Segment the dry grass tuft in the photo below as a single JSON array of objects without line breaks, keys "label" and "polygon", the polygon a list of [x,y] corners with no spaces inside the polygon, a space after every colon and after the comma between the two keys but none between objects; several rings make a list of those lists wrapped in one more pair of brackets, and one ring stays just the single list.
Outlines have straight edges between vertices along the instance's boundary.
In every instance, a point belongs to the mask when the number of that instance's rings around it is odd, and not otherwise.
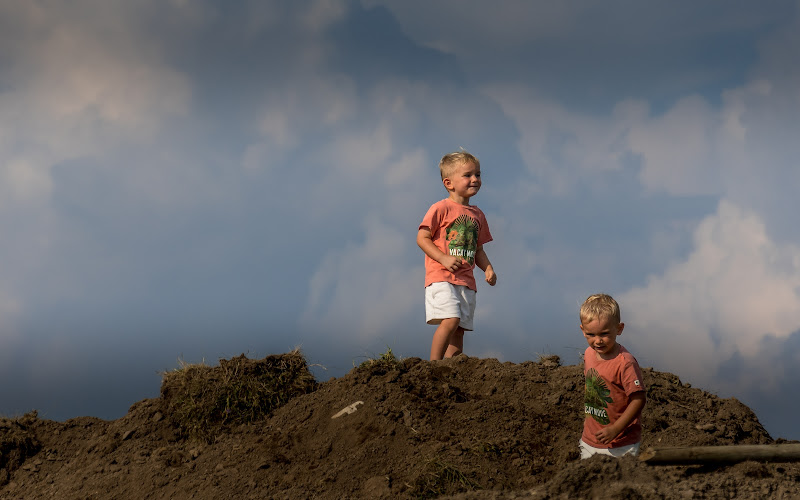
[{"label": "dry grass tuft", "polygon": [[439,497],[445,495],[449,495],[482,489],[481,485],[475,480],[473,473],[465,473],[451,463],[438,459],[430,459],[425,465],[425,473],[418,477],[410,494],[415,498],[420,499],[430,499]]},{"label": "dry grass tuft", "polygon": [[311,392],[316,389],[317,383],[310,371],[304,357],[299,350],[280,355],[271,355],[259,360],[247,359],[244,354],[229,360],[219,359],[219,366],[211,367],[203,363],[199,364],[181,363],[180,367],[164,374],[161,389],[161,396],[167,413],[182,435],[211,442],[220,431],[233,425],[243,424],[261,420],[294,397]]},{"label": "dry grass tuft", "polygon": [[360,369],[369,369],[373,371],[378,371],[387,372],[393,370],[402,368],[402,359],[395,356],[391,348],[387,348],[387,352],[381,353],[377,358],[370,358],[363,362],[357,367]]}]

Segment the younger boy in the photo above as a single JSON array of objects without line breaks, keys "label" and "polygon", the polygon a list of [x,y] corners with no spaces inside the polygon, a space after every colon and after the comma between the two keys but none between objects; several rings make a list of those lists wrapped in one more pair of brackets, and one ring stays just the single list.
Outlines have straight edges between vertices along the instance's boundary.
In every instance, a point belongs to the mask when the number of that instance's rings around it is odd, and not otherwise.
[{"label": "younger boy", "polygon": [[472,331],[477,289],[473,271],[475,264],[485,272],[485,281],[494,287],[497,277],[483,248],[484,244],[492,240],[485,216],[478,207],[470,205],[470,200],[481,188],[480,161],[464,150],[444,155],[439,164],[442,181],[448,193],[448,197],[432,205],[418,227],[417,243],[425,254],[425,280],[426,320],[428,324],[438,325],[431,344],[430,359],[435,360],[452,357],[462,352],[464,331]]},{"label": "younger boy", "polygon": [[641,413],[645,404],[646,394],[641,371],[637,361],[632,354],[615,340],[624,329],[617,302],[607,294],[596,294],[587,298],[580,309],[580,327],[589,345],[584,354],[585,394],[585,413],[584,428],[579,445],[582,459],[598,454],[620,457],[628,454],[637,455],[641,444]]}]

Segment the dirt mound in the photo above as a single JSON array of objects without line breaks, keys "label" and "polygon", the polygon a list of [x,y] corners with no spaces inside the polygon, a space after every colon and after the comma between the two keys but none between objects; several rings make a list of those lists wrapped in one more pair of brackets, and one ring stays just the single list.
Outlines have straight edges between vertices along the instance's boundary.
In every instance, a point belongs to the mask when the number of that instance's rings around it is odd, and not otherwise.
[{"label": "dirt mound", "polygon": [[[34,413],[17,419],[0,419],[0,498],[128,499],[155,498],[455,498],[459,499],[566,498],[795,498],[800,484],[800,464],[747,462],[724,466],[651,466],[631,458],[578,460],[577,443],[582,425],[583,376],[580,366],[560,366],[557,356],[518,364],[462,356],[434,363],[414,358],[399,360],[390,355],[363,364],[344,376],[320,383],[309,382],[304,360],[297,352],[253,361],[240,357],[175,378],[166,374],[161,397],[135,403],[124,417],[110,422],[86,416],[61,422],[38,419]],[[722,399],[683,383],[673,374],[643,369],[649,397],[643,418],[643,447],[774,443],[751,410],[735,399]],[[274,393],[275,374],[294,372],[279,394],[295,390],[289,398],[271,406],[255,386]],[[193,433],[186,419],[203,423],[201,432]],[[196,404],[194,412],[184,410],[188,403]],[[231,418],[231,411],[243,410],[239,417]]]},{"label": "dirt mound", "polygon": [[204,364],[184,364],[178,369],[165,374],[162,382],[161,397],[167,415],[183,436],[212,442],[218,434],[234,425],[252,422],[261,419],[296,396],[312,392],[317,386],[302,354],[297,350],[287,354],[269,356],[261,360],[251,360],[242,355],[229,360],[221,359],[218,367],[211,367]]}]

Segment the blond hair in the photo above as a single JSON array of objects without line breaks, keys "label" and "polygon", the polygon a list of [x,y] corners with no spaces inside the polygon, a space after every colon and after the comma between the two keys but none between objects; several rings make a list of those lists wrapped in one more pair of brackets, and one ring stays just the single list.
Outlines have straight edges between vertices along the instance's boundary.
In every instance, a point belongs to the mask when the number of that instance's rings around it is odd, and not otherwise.
[{"label": "blond hair", "polygon": [[618,303],[610,296],[606,294],[594,294],[587,298],[581,306],[580,311],[580,322],[584,325],[598,318],[608,318],[613,319],[618,325],[621,319],[620,309]]},{"label": "blond hair", "polygon": [[440,172],[442,180],[450,176],[453,172],[456,166],[466,163],[472,163],[476,168],[480,168],[480,161],[475,156],[462,149],[461,150],[444,155],[439,163]]}]

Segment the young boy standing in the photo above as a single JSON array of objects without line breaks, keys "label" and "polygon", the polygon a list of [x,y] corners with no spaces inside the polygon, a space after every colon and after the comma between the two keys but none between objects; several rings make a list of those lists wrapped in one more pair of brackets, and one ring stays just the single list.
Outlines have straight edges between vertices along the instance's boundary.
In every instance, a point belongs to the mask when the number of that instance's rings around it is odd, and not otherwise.
[{"label": "young boy standing", "polygon": [[462,352],[464,331],[472,331],[477,292],[473,269],[476,265],[485,272],[485,281],[494,287],[497,277],[483,248],[484,244],[492,240],[485,216],[478,207],[470,205],[470,200],[481,188],[480,161],[464,150],[444,155],[439,164],[442,181],[448,193],[448,197],[432,205],[419,225],[417,243],[425,254],[425,282],[426,320],[428,324],[438,325],[431,344],[430,359],[435,360],[452,357]]},{"label": "young boy standing", "polygon": [[631,353],[615,341],[624,329],[618,304],[612,297],[604,294],[596,294],[587,298],[580,309],[580,327],[589,345],[584,354],[585,394],[585,416],[583,433],[579,445],[582,459],[598,454],[620,457],[628,454],[637,455],[641,442],[641,413],[645,404],[646,394],[641,371],[637,361]]}]

